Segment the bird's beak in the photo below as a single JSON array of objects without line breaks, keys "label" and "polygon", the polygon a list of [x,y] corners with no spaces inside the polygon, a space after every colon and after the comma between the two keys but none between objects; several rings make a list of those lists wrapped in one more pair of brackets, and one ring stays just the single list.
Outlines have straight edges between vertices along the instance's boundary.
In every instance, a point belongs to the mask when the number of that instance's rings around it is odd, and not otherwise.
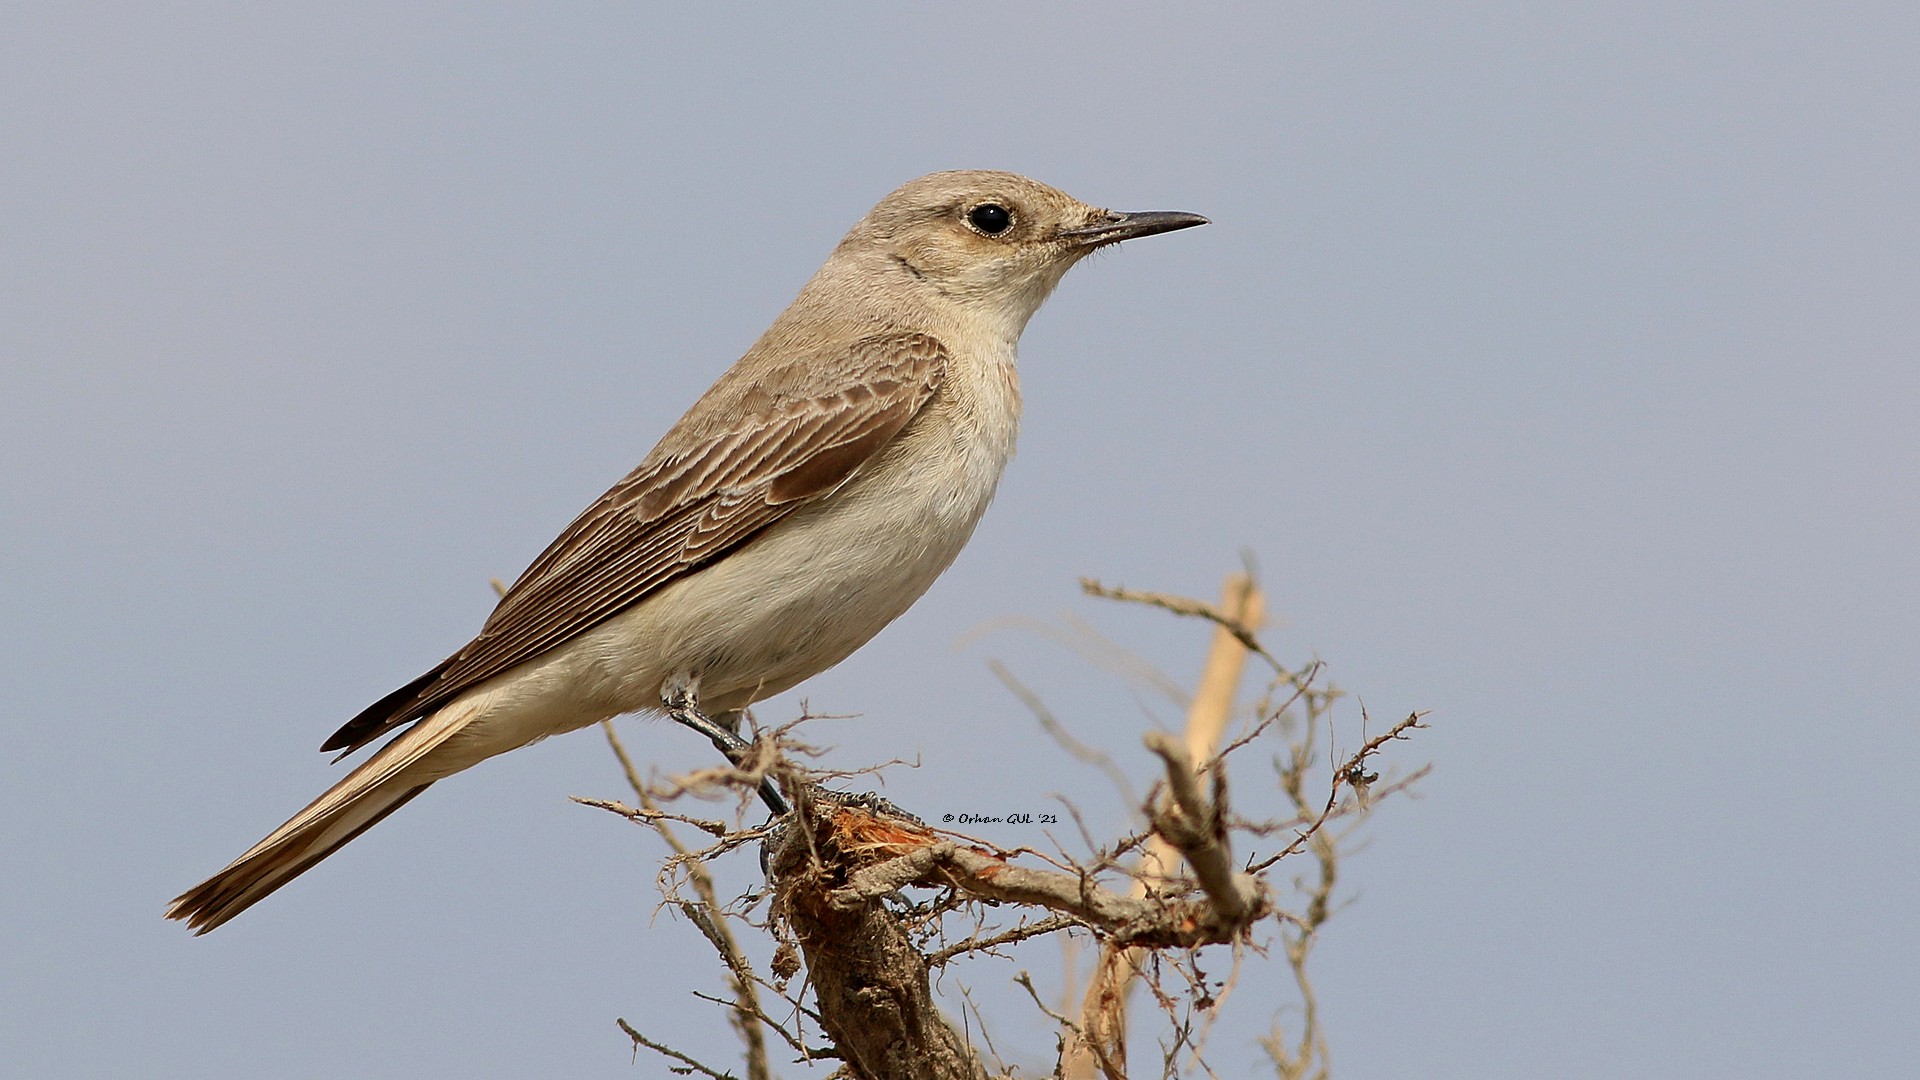
[{"label": "bird's beak", "polygon": [[1062,230],[1060,238],[1078,246],[1097,247],[1135,238],[1208,224],[1209,218],[1186,212],[1162,211],[1125,213],[1106,210],[1105,218],[1077,228]]}]

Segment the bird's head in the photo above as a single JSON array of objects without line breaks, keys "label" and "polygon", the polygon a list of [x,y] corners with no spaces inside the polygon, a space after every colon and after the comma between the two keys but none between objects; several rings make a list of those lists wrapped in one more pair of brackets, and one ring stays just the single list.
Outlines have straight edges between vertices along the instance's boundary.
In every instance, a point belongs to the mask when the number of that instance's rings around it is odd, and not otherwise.
[{"label": "bird's head", "polygon": [[935,295],[1003,326],[1015,338],[1069,268],[1093,250],[1129,239],[1208,223],[1203,216],[1179,212],[1122,213],[1091,206],[1045,184],[1006,171],[966,170],[935,173],[909,182],[886,197],[849,232],[835,255],[856,258],[868,268],[883,267],[890,279],[911,278],[910,292]]}]

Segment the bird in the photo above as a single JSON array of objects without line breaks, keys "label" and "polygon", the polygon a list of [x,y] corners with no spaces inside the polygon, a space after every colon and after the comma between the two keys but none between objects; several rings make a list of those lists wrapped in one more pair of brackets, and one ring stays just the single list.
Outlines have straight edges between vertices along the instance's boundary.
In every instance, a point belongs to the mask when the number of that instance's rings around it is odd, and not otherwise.
[{"label": "bird", "polygon": [[1013,172],[964,170],[933,173],[899,186],[854,225],[772,326],[672,426],[636,468],[575,519],[509,587],[472,642],[349,720],[320,749],[349,755],[403,728],[348,775],[223,869],[173,900],[165,914],[203,935],[277,890],[444,778],[510,750],[625,713],[667,713],[727,747],[729,718],[839,663],[906,611],[954,560],[979,522],[1014,451],[1022,402],[1014,362],[1021,332],[1067,271],[1089,253],[1123,241],[1209,223],[1196,213],[1108,211]]}]

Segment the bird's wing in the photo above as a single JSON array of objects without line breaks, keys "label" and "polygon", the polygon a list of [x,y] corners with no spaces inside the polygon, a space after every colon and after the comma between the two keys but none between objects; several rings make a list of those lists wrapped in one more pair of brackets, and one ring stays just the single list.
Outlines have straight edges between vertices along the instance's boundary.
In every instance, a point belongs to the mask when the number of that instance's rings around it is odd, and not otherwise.
[{"label": "bird's wing", "polygon": [[802,355],[772,371],[741,377],[737,365],[697,402],[638,467],[575,520],[507,591],[475,640],[432,671],[376,703],[336,732],[321,749],[353,751],[400,725],[426,714],[472,686],[553,648],[745,543],[795,509],[838,488],[898,434],[940,388],[948,353],[937,339],[922,333],[889,333],[860,340],[846,356]]}]

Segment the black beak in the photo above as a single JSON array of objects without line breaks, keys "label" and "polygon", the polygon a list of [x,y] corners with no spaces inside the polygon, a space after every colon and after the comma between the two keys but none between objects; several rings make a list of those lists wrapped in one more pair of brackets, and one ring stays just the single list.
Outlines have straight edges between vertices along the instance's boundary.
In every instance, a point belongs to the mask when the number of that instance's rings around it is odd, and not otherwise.
[{"label": "black beak", "polygon": [[1081,246],[1101,246],[1135,238],[1208,224],[1209,219],[1193,213],[1164,211],[1124,213],[1107,210],[1105,219],[1077,228],[1064,230],[1059,234],[1060,238]]}]

